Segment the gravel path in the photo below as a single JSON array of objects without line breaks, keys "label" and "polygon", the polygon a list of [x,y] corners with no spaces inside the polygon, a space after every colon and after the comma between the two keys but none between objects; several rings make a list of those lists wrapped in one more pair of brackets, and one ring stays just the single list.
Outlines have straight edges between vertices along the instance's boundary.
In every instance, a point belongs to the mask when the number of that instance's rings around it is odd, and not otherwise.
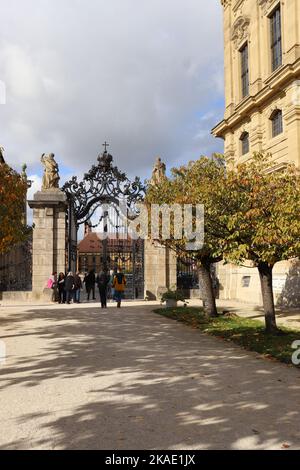
[{"label": "gravel path", "polygon": [[153,305],[128,303],[120,310],[111,307],[104,314],[96,304],[60,307],[4,307],[0,309],[0,341],[5,342],[7,354],[6,363],[0,367],[0,449],[169,449],[300,449],[300,370],[262,359],[254,353],[249,353],[221,340],[203,335],[198,331],[152,313]]}]

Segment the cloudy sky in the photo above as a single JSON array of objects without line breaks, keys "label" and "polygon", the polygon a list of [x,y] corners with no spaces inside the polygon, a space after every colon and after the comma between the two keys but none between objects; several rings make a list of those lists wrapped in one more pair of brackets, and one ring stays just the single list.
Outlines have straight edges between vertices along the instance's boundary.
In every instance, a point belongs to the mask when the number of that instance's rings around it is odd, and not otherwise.
[{"label": "cloudy sky", "polygon": [[42,169],[38,161],[42,153],[54,152],[61,169],[62,180],[87,170],[101,152],[103,140],[108,140],[117,165],[131,176],[136,174],[144,178],[150,174],[155,156],[160,155],[169,167],[214,151],[222,151],[222,143],[211,137],[210,130],[223,116],[223,60],[222,15],[220,0],[0,0],[1,22],[0,45],[0,80],[6,85],[6,105],[0,105],[0,144],[4,147],[6,160],[17,168],[25,161],[29,167],[29,174],[36,179],[34,190],[38,187]]}]

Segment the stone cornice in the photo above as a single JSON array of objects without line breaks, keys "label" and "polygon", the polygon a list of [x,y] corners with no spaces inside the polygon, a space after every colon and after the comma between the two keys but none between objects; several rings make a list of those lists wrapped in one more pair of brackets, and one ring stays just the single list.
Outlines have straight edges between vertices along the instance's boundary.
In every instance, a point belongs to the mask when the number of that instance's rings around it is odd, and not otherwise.
[{"label": "stone cornice", "polygon": [[[274,4],[275,5],[278,0],[258,0],[260,6],[262,7],[264,15],[265,14],[267,14]],[[221,4],[224,8],[231,5],[232,0],[220,0]],[[235,8],[237,8],[242,4],[244,0],[237,0],[235,6]]]},{"label": "stone cornice", "polygon": [[231,4],[231,0],[220,0],[222,5],[224,8]]},{"label": "stone cornice", "polygon": [[224,135],[227,131],[236,126],[242,121],[246,119],[253,110],[263,106],[266,101],[279,93],[286,84],[300,77],[300,58],[295,64],[291,65],[282,66],[265,81],[265,87],[255,95],[249,97],[238,104],[235,108],[235,112],[227,119],[225,119],[212,129],[212,134],[215,136],[224,138]]},{"label": "stone cornice", "polygon": [[245,1],[246,0],[236,0],[234,5],[233,7],[233,11],[236,12],[237,12],[237,11],[239,8],[242,9],[243,5]]}]

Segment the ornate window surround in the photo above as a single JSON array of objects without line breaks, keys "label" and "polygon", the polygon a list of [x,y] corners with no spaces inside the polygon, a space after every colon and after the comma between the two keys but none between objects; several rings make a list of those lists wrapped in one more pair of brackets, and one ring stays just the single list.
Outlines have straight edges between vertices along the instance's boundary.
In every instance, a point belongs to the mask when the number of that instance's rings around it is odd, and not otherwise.
[{"label": "ornate window surround", "polygon": [[271,120],[274,115],[275,114],[279,111],[282,111],[283,113],[283,108],[280,101],[276,102],[278,103],[273,103],[273,105],[266,111],[265,115],[267,119]]},{"label": "ornate window surround", "polygon": [[249,33],[250,18],[246,16],[239,16],[234,23],[232,27],[231,39],[234,43],[236,49],[240,49],[242,46],[246,41],[250,42]]},{"label": "ornate window surround", "polygon": [[[284,121],[283,110],[280,108],[276,107],[272,112],[269,117],[269,131],[270,139],[274,139],[282,136],[284,132]],[[279,123],[279,128],[277,122],[277,128],[275,121],[276,117],[279,117],[280,122]]]},{"label": "ornate window surround", "polygon": [[250,135],[248,131],[249,130],[244,129],[241,133],[239,137],[240,153],[240,154],[242,157],[246,155],[250,152]]},{"label": "ornate window surround", "polygon": [[259,5],[260,5],[262,9],[263,15],[268,16],[269,16],[273,9],[277,7],[278,5],[282,4],[281,0],[259,0]]}]

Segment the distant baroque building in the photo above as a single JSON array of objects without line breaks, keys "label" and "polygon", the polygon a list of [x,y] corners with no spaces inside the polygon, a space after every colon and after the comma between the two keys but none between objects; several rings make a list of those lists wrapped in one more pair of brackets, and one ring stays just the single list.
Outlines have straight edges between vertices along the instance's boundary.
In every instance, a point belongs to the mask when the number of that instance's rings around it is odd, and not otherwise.
[{"label": "distant baroque building", "polygon": [[[103,233],[93,232],[92,227],[85,223],[85,230],[84,237],[78,244],[78,269],[82,275],[92,270],[98,273],[103,270],[104,256],[104,252]],[[119,237],[114,233],[110,233],[107,237],[108,268],[113,270],[121,267],[127,272],[132,272],[132,241],[129,237],[125,238]]]},{"label": "distant baroque building", "polygon": [[[236,163],[246,161],[256,151],[271,152],[280,169],[287,161],[300,165],[300,0],[221,0],[224,11],[225,93],[225,118],[211,131],[215,136],[224,139],[225,145],[224,152],[228,162]],[[255,269],[219,266],[218,271],[220,282],[220,297],[230,299],[235,298],[261,303],[259,279]],[[278,263],[274,270],[274,290],[277,303],[287,305],[300,305],[300,270],[298,262]]]},{"label": "distant baroque building", "polygon": [[133,240],[129,235],[113,232],[107,233],[104,239],[104,233],[93,232],[92,227],[86,222],[84,237],[78,244],[78,269],[80,273],[84,275],[92,270],[97,274],[104,270],[106,266],[109,271],[115,271],[119,268],[122,268],[127,280],[126,295],[127,299],[144,299],[144,244],[142,240]]}]

